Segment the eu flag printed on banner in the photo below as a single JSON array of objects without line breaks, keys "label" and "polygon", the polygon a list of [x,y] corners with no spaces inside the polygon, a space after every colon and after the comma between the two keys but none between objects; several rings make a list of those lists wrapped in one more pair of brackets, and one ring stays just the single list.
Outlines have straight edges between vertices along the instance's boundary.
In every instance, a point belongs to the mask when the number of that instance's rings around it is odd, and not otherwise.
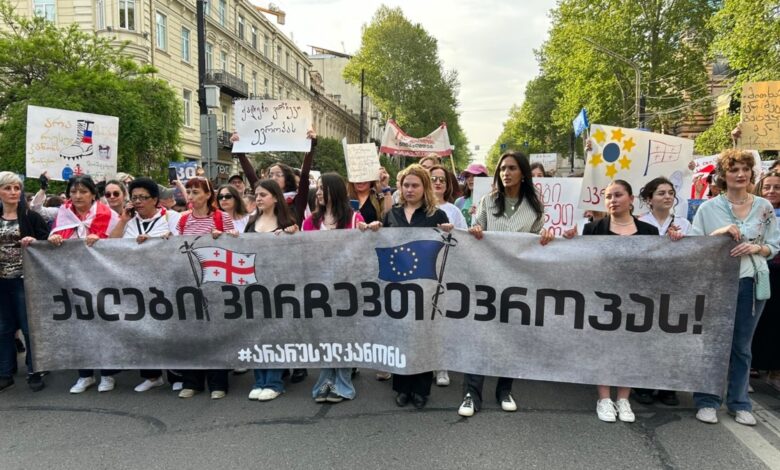
[{"label": "eu flag printed on banner", "polygon": [[398,282],[419,279],[437,279],[436,266],[439,252],[444,246],[444,242],[431,240],[420,240],[389,248],[376,248],[379,265],[379,279],[390,282]]}]

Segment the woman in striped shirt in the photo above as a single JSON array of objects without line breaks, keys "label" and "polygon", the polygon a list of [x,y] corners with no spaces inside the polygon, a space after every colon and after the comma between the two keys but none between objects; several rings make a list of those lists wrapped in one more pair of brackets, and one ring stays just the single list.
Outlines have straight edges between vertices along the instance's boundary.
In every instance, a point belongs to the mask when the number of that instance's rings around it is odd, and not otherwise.
[{"label": "woman in striped shirt", "polygon": [[[495,190],[481,199],[477,212],[475,225],[468,230],[478,239],[482,239],[484,231],[524,232],[539,234],[543,246],[553,239],[553,233],[543,228],[544,216],[544,206],[532,182],[530,165],[527,156],[518,152],[510,152],[502,155],[498,163],[493,185]],[[466,417],[472,416],[481,407],[484,376],[473,374],[464,374],[464,399],[458,411],[459,415]],[[499,377],[494,395],[504,411],[512,412],[517,410],[517,406],[511,394],[512,378]]]}]

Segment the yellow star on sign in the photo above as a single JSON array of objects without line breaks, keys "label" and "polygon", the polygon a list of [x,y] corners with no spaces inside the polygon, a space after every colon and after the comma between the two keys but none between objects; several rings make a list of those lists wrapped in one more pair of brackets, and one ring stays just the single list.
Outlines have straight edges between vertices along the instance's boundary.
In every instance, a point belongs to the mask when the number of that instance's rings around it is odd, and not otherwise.
[{"label": "yellow star on sign", "polygon": [[632,150],[636,145],[636,144],[633,139],[634,138],[629,138],[624,142],[623,143],[623,150],[627,152],[631,152]]},{"label": "yellow star on sign", "polygon": [[598,128],[593,134],[593,137],[596,141],[597,143],[601,144],[603,143],[605,139],[605,135],[602,129]]},{"label": "yellow star on sign", "polygon": [[595,153],[591,158],[589,163],[593,165],[595,167],[599,165],[599,164],[603,162],[602,155],[599,153]]},{"label": "yellow star on sign", "polygon": [[633,162],[625,155],[623,155],[621,159],[617,162],[621,164],[620,165],[621,169],[630,169],[630,164]]},{"label": "yellow star on sign", "polygon": [[606,176],[610,178],[610,179],[614,179],[614,177],[617,173],[619,171],[615,168],[615,164],[614,163],[609,165],[606,168]]},{"label": "yellow star on sign", "polygon": [[616,141],[620,141],[623,139],[624,135],[621,129],[617,129],[610,132],[612,136],[611,140]]}]

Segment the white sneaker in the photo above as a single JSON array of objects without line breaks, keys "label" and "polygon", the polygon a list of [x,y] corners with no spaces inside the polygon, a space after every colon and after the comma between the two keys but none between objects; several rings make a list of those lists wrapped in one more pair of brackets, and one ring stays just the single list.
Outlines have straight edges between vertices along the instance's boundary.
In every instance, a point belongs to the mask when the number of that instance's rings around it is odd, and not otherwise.
[{"label": "white sneaker", "polygon": [[754,426],[758,423],[751,412],[746,410],[741,410],[734,413],[729,413],[735,415],[735,421],[740,424],[748,426]]},{"label": "white sneaker", "polygon": [[115,386],[115,378],[108,376],[102,376],[100,382],[98,386],[98,392],[106,392],[114,390]]},{"label": "white sneaker", "polygon": [[630,423],[635,422],[635,416],[631,408],[630,403],[628,399],[617,399],[616,405],[618,416],[621,422],[625,422]]},{"label": "white sneaker", "polygon": [[281,395],[281,393],[269,388],[265,389],[261,389],[263,390],[258,394],[257,400],[262,401],[269,401],[274,399]]},{"label": "white sneaker", "polygon": [[606,422],[616,422],[616,408],[614,402],[610,398],[606,398],[597,401],[597,415],[600,420]]},{"label": "white sneaker", "polygon": [[472,397],[468,392],[458,410],[458,415],[465,417],[469,417],[473,416],[475,412],[475,408]]},{"label": "white sneaker", "polygon": [[78,394],[82,393],[95,384],[95,379],[92,377],[80,377],[76,383],[71,387],[70,392],[72,394]]},{"label": "white sneaker", "polygon": [[516,411],[517,410],[517,406],[511,394],[508,394],[501,402],[501,407],[503,411],[512,412]]},{"label": "white sneaker", "polygon": [[181,391],[183,388],[183,382],[174,382],[172,385],[172,391]]},{"label": "white sneaker", "polygon": [[211,391],[210,398],[213,400],[221,399],[225,397],[226,396],[226,392],[221,390]]},{"label": "white sneaker", "polygon": [[250,400],[258,400],[259,396],[260,396],[264,389],[260,388],[255,388],[250,391],[248,398]]},{"label": "white sneaker", "polygon": [[445,387],[449,385],[450,383],[450,379],[446,370],[442,370],[440,371],[436,371],[436,385],[441,387]]},{"label": "white sneaker", "polygon": [[755,391],[753,387],[749,383],[748,388],[748,393],[754,393]]},{"label": "white sneaker", "polygon": [[714,408],[705,407],[698,410],[696,415],[696,419],[702,422],[710,424],[714,424],[718,423],[717,410]]},{"label": "white sneaker", "polygon": [[162,377],[158,377],[157,379],[153,380],[148,379],[143,382],[135,387],[133,391],[140,392],[145,392],[153,388],[160,387],[164,385],[164,381],[163,381]]}]

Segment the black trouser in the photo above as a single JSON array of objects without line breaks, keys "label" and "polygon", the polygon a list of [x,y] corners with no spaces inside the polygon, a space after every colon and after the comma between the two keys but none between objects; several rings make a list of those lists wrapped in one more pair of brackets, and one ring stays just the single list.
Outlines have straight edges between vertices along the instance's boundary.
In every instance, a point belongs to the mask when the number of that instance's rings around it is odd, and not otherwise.
[{"label": "black trouser", "polygon": [[222,391],[227,392],[228,388],[228,374],[229,370],[224,369],[218,370],[184,370],[180,372],[183,378],[183,388],[201,391],[204,389],[204,380],[210,391]]},{"label": "black trouser", "polygon": [[[78,371],[80,379],[81,378],[93,377],[94,373],[94,369],[79,369]],[[108,376],[112,376],[120,372],[120,370],[115,370],[105,369],[100,371],[100,376],[103,377]]]},{"label": "black trouser", "polygon": [[[482,392],[485,376],[472,374],[464,374],[464,380],[463,384],[464,392],[464,396],[468,393],[470,393],[476,410],[480,410],[482,403]],[[513,378],[498,377],[496,386],[495,395],[496,400],[500,403],[505,397],[511,393]]]},{"label": "black trouser", "polygon": [[393,390],[398,393],[415,394],[427,397],[429,396],[433,380],[433,372],[425,372],[425,373],[410,375],[403,375],[393,374],[392,385]]}]

